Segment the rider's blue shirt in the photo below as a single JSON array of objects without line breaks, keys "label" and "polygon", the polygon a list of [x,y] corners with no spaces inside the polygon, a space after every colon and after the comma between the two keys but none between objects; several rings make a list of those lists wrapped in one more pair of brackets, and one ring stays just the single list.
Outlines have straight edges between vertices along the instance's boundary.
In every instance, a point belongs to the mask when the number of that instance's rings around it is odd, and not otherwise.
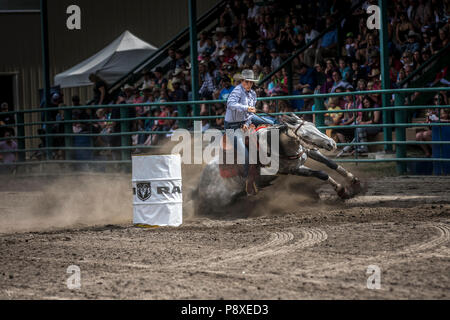
[{"label": "rider's blue shirt", "polygon": [[241,84],[236,86],[229,96],[227,102],[227,108],[225,116],[225,121],[230,123],[237,122],[246,122],[250,118],[252,113],[247,112],[248,106],[255,107],[257,100],[257,96],[254,90],[246,91]]}]

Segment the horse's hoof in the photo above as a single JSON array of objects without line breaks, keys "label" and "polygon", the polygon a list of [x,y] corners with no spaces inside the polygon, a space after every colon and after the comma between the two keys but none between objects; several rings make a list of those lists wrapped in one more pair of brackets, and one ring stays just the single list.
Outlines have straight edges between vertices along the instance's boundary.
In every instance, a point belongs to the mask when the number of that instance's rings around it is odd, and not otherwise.
[{"label": "horse's hoof", "polygon": [[337,192],[338,196],[342,199],[344,200],[349,199],[351,198],[351,194],[347,188],[343,187],[337,190]]},{"label": "horse's hoof", "polygon": [[354,195],[359,194],[362,192],[363,192],[364,188],[361,182],[358,178],[355,178],[352,182],[350,187],[352,192]]}]

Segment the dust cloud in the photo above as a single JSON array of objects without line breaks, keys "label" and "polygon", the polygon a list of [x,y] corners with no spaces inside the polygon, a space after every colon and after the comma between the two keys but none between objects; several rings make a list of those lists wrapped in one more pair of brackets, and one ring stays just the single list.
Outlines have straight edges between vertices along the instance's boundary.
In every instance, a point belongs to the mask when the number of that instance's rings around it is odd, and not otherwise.
[{"label": "dust cloud", "polygon": [[0,190],[0,232],[36,231],[59,228],[70,228],[96,225],[132,223],[132,201],[131,176],[123,175],[108,176],[97,174],[82,174],[70,176],[52,177],[31,177],[9,178]]},{"label": "dust cloud", "polygon": [[[38,231],[58,229],[80,228],[97,225],[132,224],[133,212],[131,178],[131,174],[119,173],[115,174],[95,173],[74,173],[67,175],[56,175],[44,177],[3,177],[0,186],[0,233]],[[314,178],[287,176],[278,177],[271,185],[261,189],[258,195],[249,197],[243,196],[234,203],[221,210],[213,212],[197,212],[193,195],[198,183],[203,165],[182,165],[183,179],[183,219],[187,222],[206,217],[217,219],[235,219],[260,216],[280,215],[293,212],[304,212],[339,205],[338,203],[329,204],[321,202],[316,191],[324,182]],[[338,180],[342,181],[335,172],[313,162],[306,164],[317,170],[325,170]],[[170,153],[172,145],[167,144],[163,153]],[[359,171],[353,166],[352,172]]]}]

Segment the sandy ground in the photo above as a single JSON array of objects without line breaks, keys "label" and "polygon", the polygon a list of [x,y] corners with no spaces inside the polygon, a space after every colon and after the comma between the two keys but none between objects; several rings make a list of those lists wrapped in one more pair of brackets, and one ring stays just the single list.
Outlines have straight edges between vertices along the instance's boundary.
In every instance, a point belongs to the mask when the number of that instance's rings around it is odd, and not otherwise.
[{"label": "sandy ground", "polygon": [[[227,215],[200,217],[186,210],[185,223],[179,228],[140,229],[132,226],[131,184],[129,175],[76,175],[67,177],[27,178],[11,178],[0,187],[0,299],[450,299],[450,177],[376,177],[366,173],[367,193],[344,202],[337,200],[329,187],[311,179],[291,177],[279,180],[255,197],[229,208]],[[67,288],[67,267],[77,264],[81,271],[81,288],[73,290]],[[381,290],[367,289],[368,265],[377,265],[381,270]],[[193,182],[188,180],[185,189]]]}]

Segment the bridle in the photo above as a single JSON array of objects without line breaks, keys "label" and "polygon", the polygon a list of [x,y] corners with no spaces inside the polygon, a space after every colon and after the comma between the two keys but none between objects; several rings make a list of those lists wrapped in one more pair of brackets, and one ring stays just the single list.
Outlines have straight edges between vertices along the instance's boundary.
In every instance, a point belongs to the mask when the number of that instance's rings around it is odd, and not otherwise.
[{"label": "bridle", "polygon": [[[282,156],[282,158],[284,158],[288,160],[297,160],[303,156],[307,149],[302,142],[302,141],[298,136],[297,134],[299,129],[305,124],[305,121],[301,120],[303,121],[295,128],[294,132],[294,136],[290,138],[293,138],[299,141],[300,145],[302,146],[302,150],[301,152],[291,156]],[[289,137],[290,135],[286,133]]]},{"label": "bridle", "polygon": [[301,124],[298,125],[294,132],[295,136],[299,136],[298,135],[297,133],[300,128],[304,125],[305,121],[302,120]]}]

